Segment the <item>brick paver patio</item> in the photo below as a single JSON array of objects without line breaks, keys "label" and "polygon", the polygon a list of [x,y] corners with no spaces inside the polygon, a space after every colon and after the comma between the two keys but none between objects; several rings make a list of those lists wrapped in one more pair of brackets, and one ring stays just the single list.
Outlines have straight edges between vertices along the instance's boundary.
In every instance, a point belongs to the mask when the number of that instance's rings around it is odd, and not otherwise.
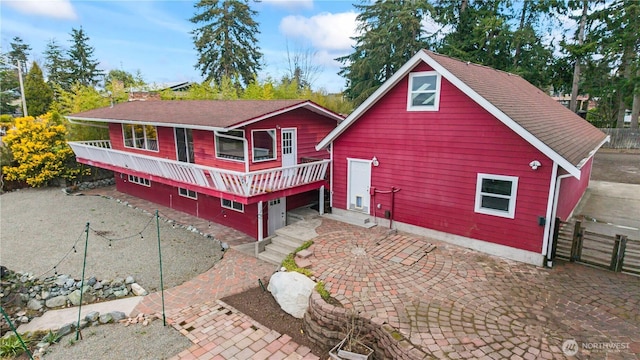
[{"label": "brick paver patio", "polygon": [[[361,312],[362,316],[383,318],[416,346],[438,358],[537,359],[565,358],[562,348],[564,341],[572,339],[592,350],[580,349],[578,357],[601,358],[635,358],[640,356],[640,278],[569,263],[559,263],[552,269],[538,268],[405,233],[394,234],[380,228],[365,229],[323,218],[323,224],[315,230],[321,235],[314,239],[312,265],[314,275],[325,282],[326,287],[338,301]],[[628,348],[618,352],[605,352],[592,347],[616,344]]]},{"label": "brick paver patio", "polygon": [[[365,229],[324,218],[316,231],[319,235],[314,240],[311,270],[338,301],[361,312],[362,316],[382,318],[419,348],[437,358],[500,359],[568,359],[562,348],[565,341],[574,339],[578,345],[577,358],[610,359],[640,359],[640,278],[575,264],[558,262],[553,269],[538,268],[405,233],[389,233],[383,228]],[[226,253],[224,259],[207,272],[182,285],[165,291],[165,304],[170,322],[195,344],[178,355],[174,359],[290,359],[317,358],[282,334],[268,329],[217,299],[257,284],[257,279],[269,277],[275,267],[232,249]],[[205,234],[214,227],[218,238],[233,245],[247,242],[236,231],[168,209],[160,209],[161,213],[179,217],[182,224],[191,224]],[[158,313],[160,309],[160,293],[146,296],[138,310],[147,313]],[[136,206],[151,211],[158,206],[129,196]],[[128,197],[113,190],[110,196],[122,199]],[[603,351],[605,346],[618,346],[620,351]]]}]

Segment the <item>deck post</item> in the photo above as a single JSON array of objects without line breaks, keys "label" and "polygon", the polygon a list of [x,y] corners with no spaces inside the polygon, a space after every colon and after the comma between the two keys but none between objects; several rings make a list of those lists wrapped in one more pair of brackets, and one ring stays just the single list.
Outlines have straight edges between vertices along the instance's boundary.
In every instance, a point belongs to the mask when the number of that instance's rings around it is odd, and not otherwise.
[{"label": "deck post", "polygon": [[320,187],[319,192],[319,213],[320,215],[324,215],[324,201],[325,203],[324,197],[324,193],[325,187],[324,185]]},{"label": "deck post", "polygon": [[259,252],[259,243],[264,240],[263,239],[263,202],[259,201],[257,205],[258,209],[257,210],[257,215],[258,237],[255,250],[257,258],[257,256]]}]

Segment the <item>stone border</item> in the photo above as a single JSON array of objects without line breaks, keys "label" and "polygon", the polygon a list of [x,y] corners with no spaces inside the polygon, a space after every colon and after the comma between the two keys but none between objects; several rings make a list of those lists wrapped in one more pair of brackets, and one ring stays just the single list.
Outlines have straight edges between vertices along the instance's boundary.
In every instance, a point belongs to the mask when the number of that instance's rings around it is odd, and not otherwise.
[{"label": "stone border", "polygon": [[[345,337],[345,330],[352,315],[351,310],[329,304],[322,299],[318,292],[314,289],[309,299],[309,307],[303,319],[304,330],[309,338],[328,347],[332,347]],[[432,359],[433,355],[414,345],[397,330],[378,317],[369,318],[358,315],[357,323],[363,327],[362,332],[372,336],[370,343],[375,352],[373,357],[378,358],[407,359]]]}]

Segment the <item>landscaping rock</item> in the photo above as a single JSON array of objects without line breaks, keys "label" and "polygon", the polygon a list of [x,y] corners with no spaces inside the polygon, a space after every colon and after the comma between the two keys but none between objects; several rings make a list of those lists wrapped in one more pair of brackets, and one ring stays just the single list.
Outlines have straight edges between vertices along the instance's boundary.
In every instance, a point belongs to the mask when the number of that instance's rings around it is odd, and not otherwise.
[{"label": "landscaping rock", "polygon": [[131,276],[127,276],[125,280],[125,284],[131,284],[135,282],[135,279]]},{"label": "landscaping rock", "polygon": [[64,336],[72,332],[74,325],[71,323],[69,323],[64,325],[57,331],[57,335],[62,336]]},{"label": "landscaping rock", "polygon": [[55,308],[60,307],[66,305],[67,300],[67,296],[65,295],[59,295],[61,296],[56,296],[47,300],[46,301],[45,303],[46,307],[51,308]]},{"label": "landscaping rock", "polygon": [[136,283],[132,283],[131,286],[131,290],[134,295],[139,296],[144,296],[148,294],[148,293],[143,287]]},{"label": "landscaping rock", "polygon": [[40,310],[43,306],[42,301],[35,299],[30,299],[27,304],[27,308],[31,309],[32,310]]},{"label": "landscaping rock", "polygon": [[117,322],[126,318],[126,314],[123,312],[117,311],[116,311],[108,313],[111,315],[114,322]]},{"label": "landscaping rock", "polygon": [[85,321],[86,320],[89,322],[93,322],[98,321],[100,314],[100,313],[96,311],[92,311],[88,313],[87,313],[85,317]]},{"label": "landscaping rock", "polygon": [[309,305],[309,298],[315,285],[313,281],[304,275],[296,272],[277,272],[270,278],[268,289],[284,311],[297,318],[302,319]]},{"label": "landscaping rock", "polygon": [[[75,290],[69,294],[68,298],[72,305],[76,306],[80,305],[81,294],[80,290]],[[82,295],[82,302],[86,304],[86,303],[90,303],[94,301],[95,297],[91,294],[85,289],[85,290]]]},{"label": "landscaping rock", "polygon": [[113,321],[113,317],[110,312],[106,314],[103,314],[99,316],[99,323],[102,324],[112,323]]}]

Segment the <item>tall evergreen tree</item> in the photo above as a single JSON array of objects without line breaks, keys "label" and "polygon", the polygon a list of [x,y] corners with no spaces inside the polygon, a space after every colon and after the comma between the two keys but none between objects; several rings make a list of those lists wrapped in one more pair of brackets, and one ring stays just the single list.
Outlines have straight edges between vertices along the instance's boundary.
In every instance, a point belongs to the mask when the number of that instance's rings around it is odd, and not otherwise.
[{"label": "tall evergreen tree", "polygon": [[25,96],[28,107],[28,111],[29,115],[36,117],[41,115],[47,113],[53,100],[53,90],[45,83],[42,71],[36,62],[34,61],[31,66],[30,70],[26,76],[24,85],[25,89]]},{"label": "tall evergreen tree", "polygon": [[624,121],[625,109],[631,109],[635,120],[632,126],[638,128],[637,122],[640,103],[640,99],[636,100],[636,108],[633,109],[634,96],[640,97],[640,48],[640,2],[628,0],[614,0],[605,7],[593,12],[591,16],[593,27],[589,35],[597,43],[598,51],[603,57],[602,61],[606,62],[616,75],[614,79],[618,96],[618,109],[616,119],[617,127],[624,127]]},{"label": "tall evergreen tree", "polygon": [[19,81],[17,73],[13,66],[10,66],[9,58],[0,53],[0,114],[13,114],[19,106],[13,105],[14,101],[20,98],[19,87]]},{"label": "tall evergreen tree", "polygon": [[19,37],[15,36],[10,44],[11,49],[8,53],[8,58],[12,65],[20,64],[23,75],[27,73],[27,62],[29,54],[31,48],[28,44],[24,44],[23,40]]},{"label": "tall evergreen tree", "polygon": [[51,39],[47,44],[44,53],[45,58],[44,65],[47,75],[47,81],[50,87],[54,88],[54,84],[68,90],[70,86],[68,79],[69,79],[69,61],[66,57],[64,51],[55,39]]},{"label": "tall evergreen tree", "polygon": [[93,58],[94,48],[88,44],[89,38],[85,33],[82,28],[78,29],[72,28],[71,39],[72,46],[67,53],[70,63],[69,67],[70,69],[70,80],[73,82],[77,82],[83,85],[94,86],[100,81],[103,75],[102,71],[97,69],[99,62]]},{"label": "tall evergreen tree", "polygon": [[362,102],[370,95],[385,81],[389,78],[407,61],[420,50],[430,46],[422,28],[422,22],[431,9],[430,4],[425,0],[398,0],[396,1],[378,1],[374,2],[364,1],[358,5],[354,5],[360,12],[357,18],[360,35],[354,38],[356,44],[351,54],[335,59],[345,65],[339,73],[347,79],[347,86],[344,94],[357,105]]},{"label": "tall evergreen tree", "polygon": [[251,9],[247,0],[200,0],[195,4],[196,14],[189,20],[195,24],[203,24],[192,32],[195,47],[199,54],[198,62],[195,67],[201,70],[202,75],[206,77],[206,81],[213,81],[219,85],[224,77],[229,78],[236,84],[249,84],[254,78],[261,67],[262,54],[257,45],[258,24],[254,19],[257,12]]}]

